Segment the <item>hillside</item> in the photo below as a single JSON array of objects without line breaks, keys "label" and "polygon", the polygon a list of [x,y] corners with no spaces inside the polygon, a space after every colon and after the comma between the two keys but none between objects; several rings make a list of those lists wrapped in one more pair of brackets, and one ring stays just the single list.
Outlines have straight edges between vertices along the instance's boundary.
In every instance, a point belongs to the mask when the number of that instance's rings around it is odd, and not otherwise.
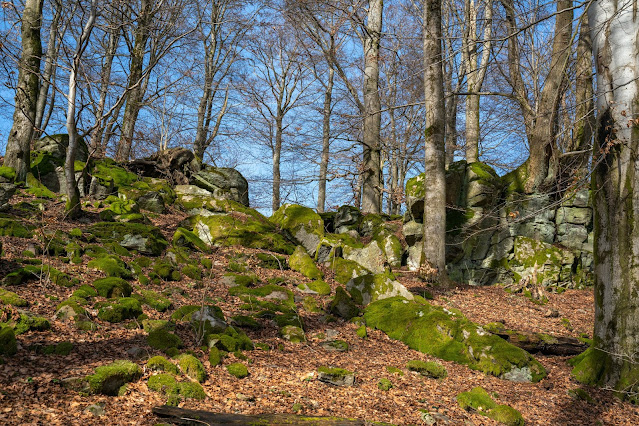
[{"label": "hillside", "polygon": [[[426,284],[393,257],[393,244],[406,245],[398,218],[361,216],[346,208],[356,219],[338,234],[327,231],[336,214],[320,216],[301,206],[285,205],[268,220],[245,205],[240,195],[219,182],[209,190],[193,185],[176,186],[156,178],[138,176],[111,163],[95,163],[88,172],[112,195],[95,196],[83,205],[85,215],[77,221],[66,220],[60,196],[43,187],[19,188],[0,217],[1,330],[0,335],[0,421],[4,424],[155,424],[164,422],[150,411],[165,404],[220,413],[253,414],[280,413],[351,418],[396,424],[497,424],[485,408],[461,408],[461,394],[481,385],[496,403],[517,409],[527,424],[639,424],[639,411],[615,398],[611,392],[582,386],[571,377],[570,356],[530,355],[488,332],[501,327],[523,333],[583,339],[592,334],[594,312],[591,288],[546,293],[547,303],[506,291],[502,286],[438,288]],[[442,333],[417,330],[420,341],[406,332],[396,341],[393,327],[409,330],[414,320],[403,323],[387,305],[419,309],[415,324],[424,317]],[[328,384],[320,373],[323,367],[337,367],[354,372],[354,383]],[[438,374],[408,365],[415,360],[438,362],[446,371]],[[505,380],[522,371],[529,376],[521,381]],[[154,212],[148,198],[165,206]],[[115,360],[122,369],[110,376]],[[245,376],[237,362],[248,368]],[[518,417],[507,417],[515,425]]]}]

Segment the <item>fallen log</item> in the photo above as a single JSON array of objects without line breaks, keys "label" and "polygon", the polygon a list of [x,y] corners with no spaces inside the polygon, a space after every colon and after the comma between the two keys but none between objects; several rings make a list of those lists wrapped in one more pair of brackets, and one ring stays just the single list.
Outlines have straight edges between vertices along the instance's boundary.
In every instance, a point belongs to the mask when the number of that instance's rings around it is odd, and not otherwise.
[{"label": "fallen log", "polygon": [[290,414],[269,414],[247,415],[224,413],[217,413],[200,410],[196,410],[184,409],[165,405],[152,408],[153,414],[164,419],[169,422],[180,425],[198,426],[207,425],[248,425],[252,424],[267,425],[292,425],[339,426],[343,425],[347,426],[360,425],[364,426],[369,423],[361,420],[332,417],[323,417],[301,416]]},{"label": "fallen log", "polygon": [[566,356],[572,356],[580,354],[588,348],[587,344],[573,337],[555,336],[542,333],[529,333],[506,329],[501,323],[494,323],[485,327],[488,331],[501,337],[513,345],[525,350],[530,353],[540,353],[545,355]]}]

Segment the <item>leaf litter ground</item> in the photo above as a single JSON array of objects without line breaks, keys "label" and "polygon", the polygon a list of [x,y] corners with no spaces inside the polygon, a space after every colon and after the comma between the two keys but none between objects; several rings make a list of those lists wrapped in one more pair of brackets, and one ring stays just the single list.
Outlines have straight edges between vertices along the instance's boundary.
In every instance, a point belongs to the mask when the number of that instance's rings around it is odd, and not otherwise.
[{"label": "leaf litter ground", "polygon": [[[405,369],[406,362],[415,359],[429,361],[435,358],[409,349],[402,343],[390,339],[381,332],[369,329],[366,340],[357,336],[355,324],[342,321],[328,322],[323,314],[305,312],[301,302],[296,304],[298,311],[305,321],[306,343],[293,344],[280,338],[276,326],[269,320],[261,320],[262,330],[246,332],[254,341],[268,344],[271,349],[243,352],[249,360],[241,361],[230,355],[218,366],[212,367],[188,326],[179,326],[175,331],[205,365],[208,376],[203,386],[208,396],[204,401],[187,400],[180,405],[186,408],[240,414],[279,413],[347,417],[400,424],[423,424],[422,412],[441,414],[452,425],[495,425],[491,419],[460,409],[454,397],[479,385],[496,394],[497,403],[510,405],[521,412],[529,425],[639,425],[639,408],[619,401],[608,391],[585,387],[594,402],[575,399],[567,392],[581,386],[572,379],[566,357],[535,355],[549,372],[548,378],[537,384],[515,383],[498,379],[449,362],[441,362],[448,369],[448,377],[440,380],[428,379]],[[51,331],[26,333],[18,336],[19,348],[17,355],[5,358],[5,364],[0,366],[0,424],[154,424],[162,421],[151,414],[151,408],[166,403],[166,397],[147,388],[148,371],[121,396],[81,395],[63,386],[66,380],[91,374],[96,367],[118,359],[132,359],[143,368],[148,357],[161,354],[146,345],[146,334],[135,321],[113,325],[95,319],[99,329],[89,332],[79,331],[69,322],[53,320]],[[400,281],[418,295],[428,290],[434,297],[432,303],[461,309],[472,321],[482,324],[498,321],[515,330],[576,337],[592,333],[593,299],[592,290],[569,290],[562,294],[549,294],[549,303],[540,307],[523,296],[509,294],[499,287],[459,287],[446,290],[427,288],[409,272],[399,272]],[[227,317],[245,312],[239,310],[240,303],[219,280],[226,270],[230,258],[247,255],[249,268],[264,282],[273,277],[283,277],[285,285],[301,298],[294,285],[309,281],[298,273],[258,268],[251,259],[254,250],[236,247],[216,250],[208,256],[215,265],[199,286],[191,279],[144,286],[158,292],[172,287],[174,309],[183,305],[214,303],[221,307]],[[10,289],[29,301],[31,313],[53,318],[56,305],[74,291],[45,282],[34,281]],[[44,212],[27,219],[41,231],[68,230],[77,227],[83,228],[96,219],[95,211],[90,211],[89,220],[67,222],[62,220],[62,204],[51,203]],[[342,367],[356,372],[356,384],[352,387],[334,387],[318,381],[315,373],[320,366]],[[1,237],[5,253],[0,263],[0,277],[15,268],[23,250],[34,240]],[[100,273],[87,269],[88,257],[79,265],[64,263],[57,257],[40,257],[43,261],[88,284],[101,277]],[[27,348],[35,344],[53,344],[62,341],[71,341],[75,347],[69,356],[37,354]],[[170,238],[184,214],[175,211],[152,220]],[[250,375],[243,380],[229,375],[224,366],[238,361],[247,363]],[[350,344],[347,352],[328,352],[320,344],[329,339],[342,339]],[[144,312],[154,319],[168,319],[172,310],[161,314],[144,305]],[[104,416],[97,416],[86,410],[94,403],[104,407]],[[377,384],[381,378],[389,379],[394,387],[387,391],[378,389]],[[314,296],[320,306],[328,305],[329,297]],[[142,355],[137,360],[127,351],[136,346]],[[326,280],[335,289],[330,270],[324,269]],[[387,367],[397,367],[402,373],[390,373]]]}]

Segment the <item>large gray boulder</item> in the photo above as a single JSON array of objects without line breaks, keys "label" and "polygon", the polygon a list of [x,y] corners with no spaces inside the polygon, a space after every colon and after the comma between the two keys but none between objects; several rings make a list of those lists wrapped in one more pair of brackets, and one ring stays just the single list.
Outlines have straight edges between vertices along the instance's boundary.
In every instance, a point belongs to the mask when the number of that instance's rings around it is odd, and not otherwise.
[{"label": "large gray boulder", "polygon": [[[33,151],[42,151],[49,154],[54,158],[59,159],[66,159],[66,152],[69,142],[69,138],[67,134],[57,134],[55,135],[47,136],[36,141],[34,143]],[[79,161],[86,162],[88,158],[89,154],[88,146],[83,139],[79,139],[76,154],[76,160]]]},{"label": "large gray boulder", "polygon": [[230,168],[224,168],[208,167],[191,176],[190,183],[206,190],[212,193],[214,198],[232,200],[240,203],[248,207],[249,201],[248,182],[237,170]]}]

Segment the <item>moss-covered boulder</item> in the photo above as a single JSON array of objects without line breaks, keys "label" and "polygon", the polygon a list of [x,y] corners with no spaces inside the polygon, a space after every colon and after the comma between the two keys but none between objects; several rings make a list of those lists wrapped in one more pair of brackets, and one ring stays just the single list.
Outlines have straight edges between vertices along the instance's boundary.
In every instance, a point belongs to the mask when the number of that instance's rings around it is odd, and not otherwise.
[{"label": "moss-covered boulder", "polygon": [[132,274],[127,265],[118,255],[103,255],[92,260],[87,264],[88,268],[95,269],[104,272],[108,277],[123,278],[131,278]]},{"label": "moss-covered boulder", "polygon": [[330,313],[348,320],[359,315],[360,311],[351,297],[344,289],[345,288],[341,287],[337,287],[335,295],[330,304],[328,309]]},{"label": "moss-covered boulder", "polygon": [[145,304],[159,312],[165,312],[172,306],[172,302],[169,298],[165,297],[158,293],[151,290],[140,290],[140,295],[139,299],[141,303]]},{"label": "moss-covered boulder", "polygon": [[400,282],[396,280],[392,273],[388,272],[371,275],[365,275],[349,280],[346,284],[346,288],[351,295],[355,303],[366,306],[372,302],[383,299],[399,296],[408,300],[413,300],[414,296]]},{"label": "moss-covered boulder", "polygon": [[28,306],[28,302],[13,292],[0,288],[0,304],[12,305],[16,307],[24,307]]},{"label": "moss-covered boulder", "polygon": [[93,374],[86,378],[88,382],[91,393],[98,394],[102,394],[110,396],[117,396],[121,387],[127,383],[138,380],[142,375],[142,370],[138,365],[126,360],[119,360],[105,366],[98,367]]},{"label": "moss-covered boulder", "polygon": [[191,378],[201,383],[205,380],[206,376],[206,372],[202,363],[196,358],[192,355],[184,354],[177,357],[180,370],[186,375]]},{"label": "moss-covered boulder", "polygon": [[154,356],[147,361],[147,369],[154,371],[160,371],[176,375],[178,374],[178,369],[176,365],[162,356]]},{"label": "moss-covered boulder", "polygon": [[291,269],[301,273],[308,278],[316,280],[323,278],[323,274],[316,265],[311,257],[302,246],[297,246],[293,254],[289,258],[288,262]]},{"label": "moss-covered boulder", "polygon": [[351,206],[347,205],[343,205],[338,208],[333,218],[333,225],[335,233],[345,233],[351,230],[357,230],[362,215],[358,208]]},{"label": "moss-covered boulder", "polygon": [[355,261],[339,258],[335,258],[331,264],[331,268],[334,272],[336,281],[344,285],[356,278],[367,275],[371,275],[373,273]]},{"label": "moss-covered boulder", "polygon": [[448,374],[446,368],[438,362],[431,361],[427,362],[419,360],[412,360],[407,363],[406,367],[408,370],[416,372],[424,376],[435,379],[446,378]]},{"label": "moss-covered boulder", "polygon": [[16,335],[19,335],[31,331],[45,331],[50,329],[51,327],[50,321],[46,318],[34,314],[24,310],[6,307],[0,307],[0,317],[5,317],[5,322],[0,322],[0,326],[8,326],[12,328]]},{"label": "moss-covered boulder", "polygon": [[285,340],[289,341],[293,343],[301,343],[306,341],[305,333],[304,333],[303,329],[297,326],[293,325],[286,325],[280,329],[280,336]]},{"label": "moss-covered boulder", "polygon": [[218,306],[212,305],[206,305],[195,311],[192,312],[190,320],[191,324],[198,335],[203,336],[210,334],[223,332],[228,326],[225,320],[223,312]]},{"label": "moss-covered boulder", "polygon": [[321,239],[316,248],[314,258],[319,263],[331,262],[338,258],[343,257],[343,254],[346,249],[360,249],[365,246],[356,238],[348,234],[326,234]]},{"label": "moss-covered boulder", "polygon": [[253,300],[258,300],[273,301],[292,307],[294,306],[294,296],[291,290],[277,285],[268,284],[260,287],[248,288],[239,286],[233,287],[229,289],[229,294],[238,296],[243,300],[249,302]]},{"label": "moss-covered boulder", "polygon": [[525,422],[522,416],[518,411],[507,405],[498,405],[487,391],[479,386],[469,391],[458,394],[456,399],[461,408],[478,412],[480,414],[488,417],[502,424],[510,426],[523,426]]},{"label": "moss-covered boulder", "polygon": [[374,240],[362,248],[347,246],[343,248],[343,257],[348,260],[354,261],[371,271],[375,273],[381,273],[385,270],[387,263],[386,255],[376,240]]},{"label": "moss-covered boulder", "polygon": [[288,263],[285,257],[271,253],[255,253],[252,257],[256,259],[259,267],[269,269],[280,270],[284,270],[289,269]]},{"label": "moss-covered boulder", "polygon": [[206,341],[209,348],[216,347],[221,350],[228,352],[235,352],[239,350],[254,350],[254,344],[250,338],[243,332],[229,326],[223,333],[210,334],[206,336]]},{"label": "moss-covered boulder", "polygon": [[140,303],[137,299],[130,297],[124,297],[112,302],[105,302],[95,305],[98,309],[98,317],[99,319],[113,323],[118,323],[128,319],[136,318],[143,313]]},{"label": "moss-covered boulder", "polygon": [[136,250],[140,253],[155,256],[160,255],[168,245],[168,243],[159,229],[153,226],[135,223],[120,223],[100,222],[90,227],[88,231],[93,235],[102,241],[109,242],[116,242],[128,249],[132,250]]},{"label": "moss-covered boulder", "polygon": [[411,348],[449,361],[453,361],[501,378],[518,381],[528,381],[537,382],[546,376],[545,368],[527,352],[508,343],[499,337],[489,333],[463,316],[461,312],[431,305],[421,298],[410,301],[400,297],[394,297],[373,302],[366,308],[364,317],[368,326],[377,328],[385,332],[390,337],[404,342]]},{"label": "moss-covered boulder", "polygon": [[249,373],[247,368],[244,364],[240,363],[233,363],[226,366],[227,371],[233,376],[239,379],[241,379],[247,377]]},{"label": "moss-covered boulder", "polygon": [[166,328],[158,328],[149,332],[147,339],[147,344],[153,348],[168,353],[170,349],[174,348],[178,349],[183,346],[182,340],[178,336],[171,332]]},{"label": "moss-covered boulder", "polygon": [[231,168],[221,168],[208,166],[192,176],[189,182],[212,193],[214,198],[232,200],[245,206],[249,206],[249,192],[248,183],[244,177],[236,170]]},{"label": "moss-covered boulder", "polygon": [[8,326],[4,326],[0,325],[0,355],[4,355],[11,356],[17,353],[17,343],[14,330]]},{"label": "moss-covered boulder", "polygon": [[300,291],[304,293],[317,294],[323,296],[331,294],[331,288],[329,284],[322,280],[317,280],[306,284],[299,284],[297,288]]},{"label": "moss-covered boulder", "polygon": [[205,253],[209,253],[210,249],[208,245],[201,240],[195,233],[185,228],[179,227],[174,234],[172,239],[172,243],[177,246],[185,247]]},{"label": "moss-covered boulder", "polygon": [[116,277],[108,277],[94,281],[93,286],[98,295],[108,298],[119,297],[129,297],[133,290],[130,284],[126,281],[120,278]]},{"label": "moss-covered boulder", "polygon": [[575,256],[573,252],[569,250],[536,240],[522,236],[517,236],[514,241],[514,258],[508,265],[514,276],[516,283],[524,277],[536,275],[538,283],[545,286],[556,286],[562,282],[571,281],[573,273],[572,269],[575,262]]},{"label": "moss-covered boulder", "polygon": [[222,246],[232,246],[237,245],[252,248],[269,250],[277,253],[292,254],[295,246],[289,242],[283,235],[279,234],[275,226],[255,210],[243,208],[240,210],[225,214],[206,216],[199,215],[191,219],[194,231],[202,241],[209,245]]},{"label": "moss-covered boulder", "polygon": [[341,368],[327,367],[323,366],[318,368],[318,380],[336,386],[353,386],[355,383],[355,373],[351,371]]},{"label": "moss-covered boulder", "polygon": [[16,220],[5,218],[0,218],[0,236],[6,236],[22,238],[31,238],[33,235],[33,227],[29,225],[25,225],[20,222]]},{"label": "moss-covered boulder", "polygon": [[171,262],[164,259],[159,259],[154,263],[151,278],[159,278],[165,281],[177,281],[181,280],[181,274],[174,263]]},{"label": "moss-covered boulder", "polygon": [[303,206],[292,204],[284,204],[271,216],[270,221],[275,224],[289,236],[293,240],[298,244],[302,246],[313,256],[321,239],[324,234],[324,223],[320,216],[311,209]]}]

